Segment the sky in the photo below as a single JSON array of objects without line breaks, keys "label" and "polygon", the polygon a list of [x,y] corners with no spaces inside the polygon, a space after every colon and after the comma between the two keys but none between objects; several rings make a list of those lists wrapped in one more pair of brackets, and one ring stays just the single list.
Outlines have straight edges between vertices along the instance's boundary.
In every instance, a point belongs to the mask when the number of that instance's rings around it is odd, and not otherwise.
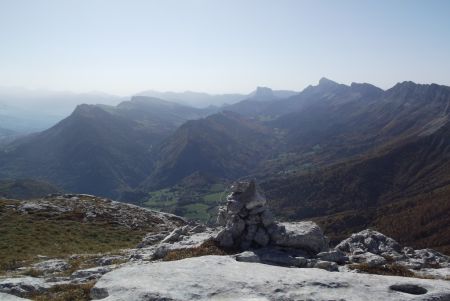
[{"label": "sky", "polygon": [[0,0],[0,85],[38,89],[67,90],[76,92],[99,91],[120,95],[127,95],[150,89],[165,91],[200,91],[212,93],[248,93],[257,86],[267,86],[276,89],[300,90],[324,77],[343,83],[368,82],[386,89],[401,81],[410,80],[421,83],[434,83],[450,85],[450,1],[429,0],[425,1],[405,0],[342,1],[260,0],[159,0]]}]

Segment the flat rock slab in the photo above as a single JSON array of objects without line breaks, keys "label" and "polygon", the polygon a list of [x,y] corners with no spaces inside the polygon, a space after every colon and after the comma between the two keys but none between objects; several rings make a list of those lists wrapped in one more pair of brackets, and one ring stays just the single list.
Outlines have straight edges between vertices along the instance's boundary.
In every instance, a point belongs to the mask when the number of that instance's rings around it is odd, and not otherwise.
[{"label": "flat rock slab", "polygon": [[337,273],[316,269],[287,268],[256,263],[239,262],[228,256],[206,256],[176,261],[133,265],[120,268],[104,275],[97,283],[91,292],[92,298],[106,301],[121,300],[135,301],[140,300],[153,301],[160,300],[170,301],[191,300],[259,300],[263,301],[282,300],[381,300],[450,300],[450,282],[441,280],[431,280],[341,272]]},{"label": "flat rock slab", "polygon": [[12,295],[4,293],[0,293],[0,300],[3,301],[30,301],[32,300],[22,298]]}]

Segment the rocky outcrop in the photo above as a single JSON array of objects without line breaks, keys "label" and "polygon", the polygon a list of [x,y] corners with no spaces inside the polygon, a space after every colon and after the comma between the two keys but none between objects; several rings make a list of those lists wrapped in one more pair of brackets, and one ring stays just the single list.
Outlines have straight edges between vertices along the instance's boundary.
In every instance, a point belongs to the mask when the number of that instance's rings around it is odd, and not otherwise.
[{"label": "rocky outcrop", "polygon": [[445,281],[371,275],[343,272],[337,277],[335,273],[317,269],[295,269],[255,263],[239,262],[228,256],[206,256],[170,262],[158,262],[147,264],[133,265],[121,268],[105,275],[98,281],[92,291],[92,297],[96,300],[112,301],[125,300],[131,301],[146,300],[247,300],[395,300],[399,301],[408,300],[450,300],[450,282]]},{"label": "rocky outcrop", "polygon": [[394,240],[374,230],[367,229],[357,233],[353,234],[348,238],[344,240],[336,246],[336,250],[337,249],[349,254],[355,255],[367,252],[379,255],[388,254],[392,254],[397,253],[401,251],[401,246]]},{"label": "rocky outcrop", "polygon": [[403,266],[408,269],[417,270],[429,268],[450,268],[450,257],[442,254],[434,250],[428,249],[415,250],[409,247],[403,247],[393,239],[371,229],[367,229],[354,234],[337,245],[335,249],[345,253],[350,263],[364,263],[370,267],[381,266],[387,263],[394,263]]},{"label": "rocky outcrop", "polygon": [[58,272],[62,272],[68,269],[70,266],[66,260],[56,259],[52,259],[48,260],[42,261],[41,262],[31,265],[32,269],[36,270],[45,274],[49,274]]},{"label": "rocky outcrop", "polygon": [[186,221],[182,218],[172,214],[164,213],[129,204],[119,202],[108,199],[85,194],[53,194],[41,199],[20,201],[16,206],[15,210],[23,214],[29,214],[41,212],[48,216],[61,216],[74,213],[80,219],[85,222],[94,221],[106,221],[133,229],[146,229],[151,226],[155,226],[155,230],[162,231],[169,231],[178,226],[186,224]]},{"label": "rocky outcrop", "polygon": [[182,249],[195,248],[210,240],[217,235],[217,229],[210,228],[201,224],[191,223],[190,224],[176,228],[170,232],[156,233],[151,233],[145,236],[140,244],[134,249],[128,251],[129,257],[131,261],[156,260],[165,257],[169,252]]},{"label": "rocky outcrop", "polygon": [[314,254],[328,249],[328,243],[320,228],[314,222],[280,223],[276,222],[272,213],[266,205],[266,199],[263,193],[254,181],[241,181],[234,184],[231,188],[231,192],[228,196],[226,206],[220,208],[217,221],[219,225],[224,227],[217,235],[216,240],[220,245],[225,248],[245,250],[270,246],[285,247],[289,248],[306,250]]},{"label": "rocky outcrop", "polygon": [[[8,215],[29,218],[34,221],[43,222],[50,220],[69,220],[81,225],[91,225],[113,227],[129,233],[136,231],[143,233],[148,232],[147,238],[153,236],[160,235],[160,241],[164,238],[166,234],[179,227],[188,224],[185,220],[175,215],[159,212],[128,204],[122,203],[99,197],[83,194],[54,194],[41,199],[25,200],[9,200],[1,205],[0,211],[6,210]],[[132,256],[138,249],[122,250],[118,248],[112,252],[89,254],[73,254],[61,255],[61,258],[53,258],[43,255],[36,255],[24,261],[17,260],[17,264],[23,266],[8,270],[5,274],[0,276],[0,293],[16,295],[20,297],[31,295],[37,295],[46,292],[56,285],[73,285],[82,284],[96,280],[106,273],[126,262],[135,260]],[[151,246],[150,239],[144,243]],[[73,227],[77,231],[82,227]],[[30,275],[35,277],[25,276]]]},{"label": "rocky outcrop", "polygon": [[78,270],[72,273],[70,277],[70,282],[73,283],[84,283],[90,281],[99,279],[101,276],[111,271],[118,266],[112,265],[110,266],[104,266],[96,267],[88,269]]}]

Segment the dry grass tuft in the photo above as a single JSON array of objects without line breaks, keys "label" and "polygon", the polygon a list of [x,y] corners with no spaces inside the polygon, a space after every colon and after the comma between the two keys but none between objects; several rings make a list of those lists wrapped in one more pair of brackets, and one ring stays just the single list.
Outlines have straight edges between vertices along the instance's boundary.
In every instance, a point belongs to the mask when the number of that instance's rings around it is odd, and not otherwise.
[{"label": "dry grass tuft", "polygon": [[172,261],[179,260],[187,258],[204,256],[211,255],[225,255],[230,254],[222,249],[212,240],[208,240],[201,245],[195,248],[190,248],[182,249],[171,251],[162,259],[165,261]]},{"label": "dry grass tuft", "polygon": [[46,291],[42,293],[30,294],[32,295],[25,296],[35,301],[46,301],[50,300],[55,301],[86,301],[91,300],[90,295],[91,288],[95,285],[95,281],[83,284],[75,284],[57,285]]},{"label": "dry grass tuft", "polygon": [[27,270],[22,273],[23,275],[28,276],[35,277],[39,277],[44,275],[44,272],[43,271],[31,268]]},{"label": "dry grass tuft", "polygon": [[396,264],[389,264],[381,266],[376,267],[372,267],[364,263],[360,264],[353,264],[349,266],[352,269],[360,271],[366,273],[371,274],[386,275],[390,276],[413,277],[417,277],[417,275],[408,269],[400,265]]}]

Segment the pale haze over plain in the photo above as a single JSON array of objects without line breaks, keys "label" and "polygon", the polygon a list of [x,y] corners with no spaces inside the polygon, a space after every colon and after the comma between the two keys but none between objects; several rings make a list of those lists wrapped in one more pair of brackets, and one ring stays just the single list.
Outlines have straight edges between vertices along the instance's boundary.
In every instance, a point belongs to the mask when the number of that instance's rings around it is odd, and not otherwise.
[{"label": "pale haze over plain", "polygon": [[37,89],[66,90],[77,92],[96,90],[120,95],[129,95],[146,89],[178,91],[190,90],[214,93],[248,93],[258,85],[279,89],[300,90],[324,76],[342,83],[369,82],[387,89],[399,81],[410,80],[421,83],[434,83],[450,85],[450,1],[237,1],[163,0],[159,1],[113,0],[46,1],[0,0],[0,86],[13,86]]}]

